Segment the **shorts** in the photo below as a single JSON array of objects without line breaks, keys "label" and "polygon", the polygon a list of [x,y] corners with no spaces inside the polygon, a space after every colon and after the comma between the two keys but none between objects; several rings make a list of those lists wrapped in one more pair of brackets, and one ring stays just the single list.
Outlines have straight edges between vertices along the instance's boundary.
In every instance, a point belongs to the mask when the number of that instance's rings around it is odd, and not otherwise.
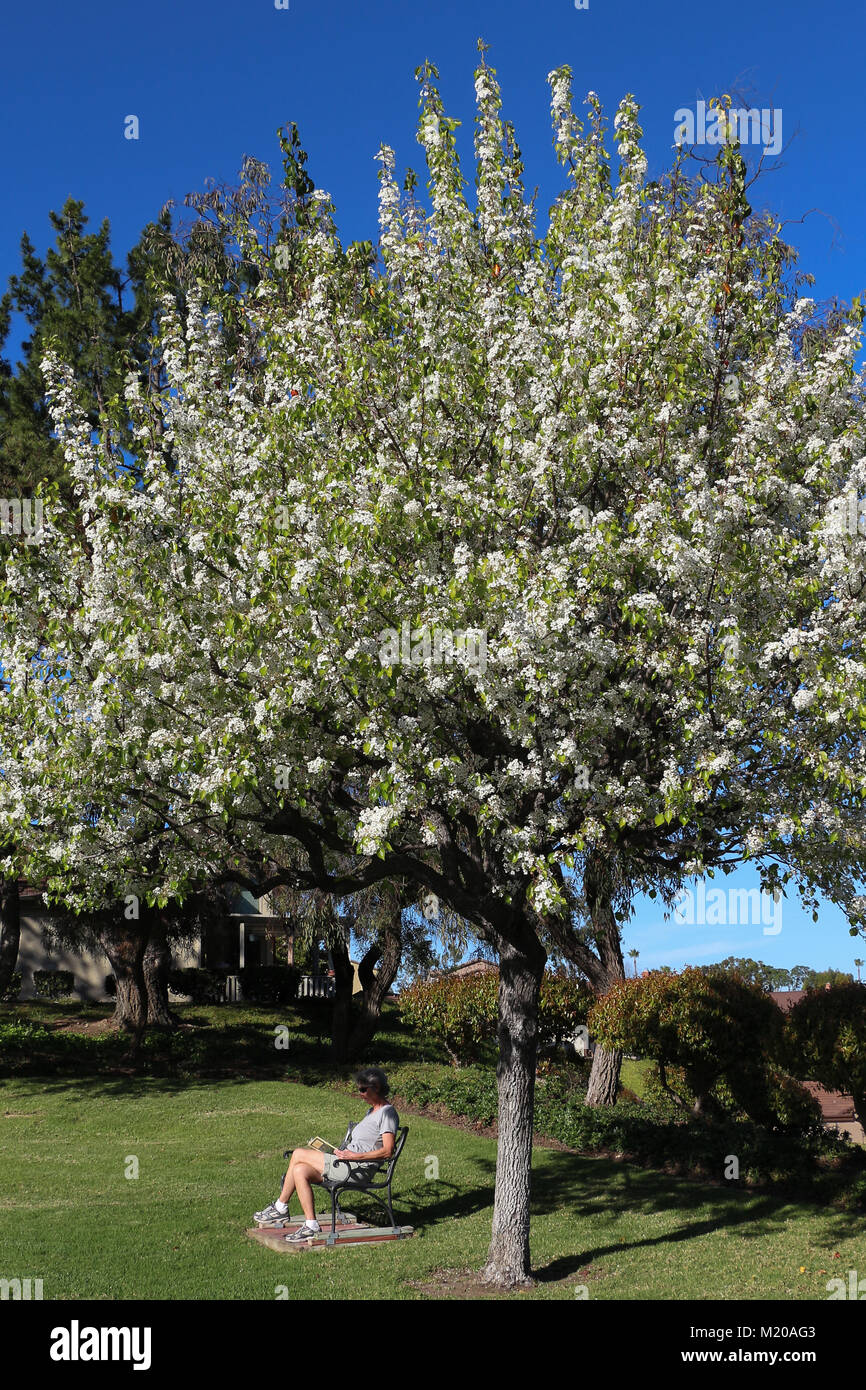
[{"label": "shorts", "polygon": [[337,1182],[350,1181],[357,1185],[364,1185],[372,1178],[381,1165],[375,1161],[354,1162],[350,1160],[336,1159],[332,1154],[324,1154],[323,1179]]}]

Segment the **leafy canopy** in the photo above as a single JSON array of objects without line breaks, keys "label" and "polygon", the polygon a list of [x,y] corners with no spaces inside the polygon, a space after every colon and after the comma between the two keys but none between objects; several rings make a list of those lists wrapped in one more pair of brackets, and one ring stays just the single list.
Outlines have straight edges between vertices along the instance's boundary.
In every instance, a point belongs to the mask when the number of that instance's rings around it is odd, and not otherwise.
[{"label": "leafy canopy", "polygon": [[[586,127],[573,112],[568,68],[551,73],[554,145],[566,182],[541,235],[493,71],[483,57],[476,73],[477,206],[471,209],[432,66],[420,70],[429,209],[409,178],[401,192],[391,149],[381,148],[379,264],[367,245],[341,246],[328,194],[303,187],[303,224],[284,259],[234,204],[232,233],[253,273],[231,316],[166,297],[160,337],[165,380],[126,385],[143,491],[119,471],[120,447],[107,419],[95,440],[74,379],[56,354],[45,359],[53,418],[80,494],[81,534],[47,524],[44,544],[13,550],[4,587],[3,824],[20,834],[28,864],[78,906],[144,887],[161,899],[226,861],[260,881],[347,892],[392,875],[420,881],[494,942],[562,920],[567,904],[563,869],[593,850],[623,859],[635,888],[750,854],[851,905],[865,787],[864,537],[841,530],[833,501],[866,483],[858,311],[819,332],[813,303],[789,294],[778,228],[752,215],[738,146],[721,148],[713,181],[690,185],[680,155],[669,178],[648,184],[636,102],[625,97],[613,122],[619,174],[613,178],[599,100],[590,93]],[[434,643],[435,632],[465,635],[457,650]],[[167,442],[178,466],[162,466]]]}]

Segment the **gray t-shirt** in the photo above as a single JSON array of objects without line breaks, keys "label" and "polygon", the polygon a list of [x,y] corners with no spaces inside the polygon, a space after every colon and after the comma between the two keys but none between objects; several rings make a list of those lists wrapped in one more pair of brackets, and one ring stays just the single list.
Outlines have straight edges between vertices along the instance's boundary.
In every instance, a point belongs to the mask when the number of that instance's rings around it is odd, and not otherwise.
[{"label": "gray t-shirt", "polygon": [[382,1134],[387,1133],[396,1134],[399,1124],[399,1117],[394,1107],[387,1103],[377,1109],[370,1108],[363,1119],[354,1127],[347,1149],[353,1152],[370,1152],[383,1148]]}]

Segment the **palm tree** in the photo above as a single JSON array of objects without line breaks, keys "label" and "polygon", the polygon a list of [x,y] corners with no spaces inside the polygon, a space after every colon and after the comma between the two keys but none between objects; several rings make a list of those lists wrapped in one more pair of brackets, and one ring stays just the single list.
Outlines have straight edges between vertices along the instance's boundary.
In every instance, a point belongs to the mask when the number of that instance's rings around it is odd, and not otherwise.
[{"label": "palm tree", "polygon": [[632,948],[627,952],[628,956],[634,960],[634,970],[635,978],[637,975],[637,959],[640,953],[637,949]]},{"label": "palm tree", "polygon": [[861,967],[866,963],[863,959],[855,958],[854,963],[857,968],[858,972],[858,982],[862,982],[861,980],[860,971]]}]

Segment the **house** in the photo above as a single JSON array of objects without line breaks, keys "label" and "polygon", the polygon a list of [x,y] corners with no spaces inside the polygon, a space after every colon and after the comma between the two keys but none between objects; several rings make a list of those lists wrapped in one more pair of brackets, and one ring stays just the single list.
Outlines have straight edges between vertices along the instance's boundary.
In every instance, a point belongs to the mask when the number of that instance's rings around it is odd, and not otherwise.
[{"label": "house", "polygon": [[[227,895],[229,905],[226,918],[207,932],[204,942],[198,944],[202,959],[199,963],[208,968],[222,968],[234,971],[248,967],[270,965],[274,963],[273,952],[274,933],[285,928],[285,918],[274,913],[268,896],[258,899],[245,889],[238,889]],[[294,937],[289,933],[287,964],[293,964]]]},{"label": "house", "polygon": [[852,1096],[836,1091],[829,1091],[815,1082],[806,1081],[801,1083],[817,1101],[821,1109],[824,1128],[847,1136],[855,1142],[862,1144],[866,1143],[866,1133],[856,1114]]},{"label": "house", "polygon": [[[866,1132],[863,1121],[865,1117],[857,1117],[852,1096],[842,1092],[830,1091],[814,1081],[801,1081],[802,1085],[814,1098],[820,1106],[824,1128],[839,1134],[846,1135],[856,1143],[866,1144]],[[806,991],[771,991],[770,996],[783,1012],[788,1012],[803,998]]]},{"label": "house", "polygon": [[[285,930],[285,919],[273,913],[268,898],[256,899],[245,889],[227,893],[227,911],[224,919],[195,938],[190,949],[173,951],[173,964],[177,967],[221,968],[233,973],[244,966],[272,965],[275,929]],[[81,999],[102,1000],[106,998],[105,979],[112,969],[102,951],[71,951],[53,947],[45,937],[44,928],[50,925],[52,912],[43,902],[41,889],[22,882],[20,886],[21,929],[17,968],[23,977],[19,998],[34,998],[36,993],[33,977],[36,971],[70,970],[75,978],[75,992]],[[288,937],[288,961],[293,960],[293,937]]]},{"label": "house", "polygon": [[430,979],[438,979],[445,978],[460,979],[472,975],[481,974],[498,973],[498,966],[480,957],[476,957],[468,961],[454,967],[442,970],[431,970]]}]

